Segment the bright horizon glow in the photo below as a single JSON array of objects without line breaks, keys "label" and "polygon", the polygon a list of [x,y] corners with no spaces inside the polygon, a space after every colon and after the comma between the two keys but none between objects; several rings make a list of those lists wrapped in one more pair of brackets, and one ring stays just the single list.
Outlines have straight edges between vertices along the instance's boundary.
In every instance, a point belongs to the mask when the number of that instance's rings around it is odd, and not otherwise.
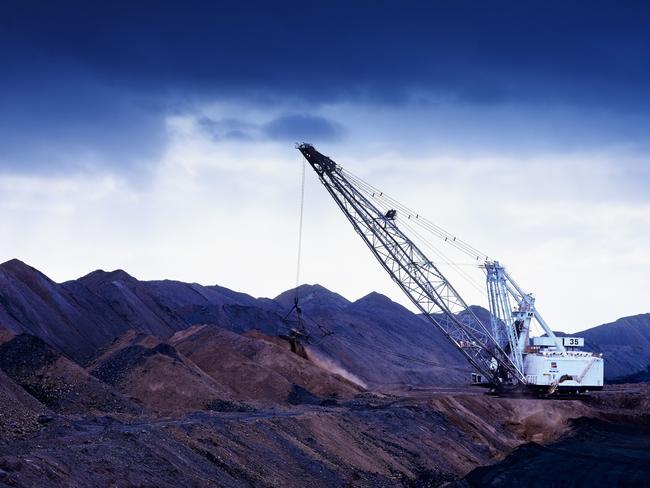
[{"label": "bright horizon glow", "polygon": [[[3,205],[4,220],[14,238],[2,243],[3,256],[21,258],[59,282],[77,278],[96,269],[123,269],[139,279],[170,279],[220,285],[256,296],[273,297],[294,286],[298,217],[299,182],[302,158],[292,143],[220,143],[212,141],[194,122],[196,115],[168,119],[171,144],[144,187],[110,176],[69,176],[63,179],[20,177],[5,179],[2,190],[13,206]],[[592,308],[591,303],[605,303],[613,290],[598,284],[605,273],[611,283],[635,277],[634,269],[650,270],[650,260],[644,254],[644,244],[650,241],[650,206],[621,201],[615,205],[592,200],[590,192],[598,192],[617,176],[616,166],[603,156],[586,171],[583,163],[589,155],[570,154],[559,161],[533,156],[523,164],[515,159],[467,159],[460,164],[453,156],[408,158],[391,154],[370,154],[362,159],[345,155],[359,151],[352,134],[347,142],[337,142],[333,151],[325,143],[315,146],[350,171],[496,259],[500,260],[527,291],[535,293],[539,309],[555,330],[573,332],[643,311],[643,290],[648,288],[648,273],[636,273],[635,292],[604,310]],[[307,165],[301,282],[317,283],[353,301],[375,290],[412,309],[415,309],[371,255]],[[443,271],[468,302],[486,307],[481,271],[469,267],[480,290],[443,266]],[[520,200],[517,195],[495,195],[492,188],[525,188],[530,180],[544,193]],[[454,262],[469,265],[469,259],[433,238],[431,242]],[[580,184],[588,191],[585,200],[572,197]],[[38,214],[42,220],[39,226],[24,225]],[[609,237],[613,230],[619,238],[613,243]],[[592,280],[596,287],[582,286]]]}]

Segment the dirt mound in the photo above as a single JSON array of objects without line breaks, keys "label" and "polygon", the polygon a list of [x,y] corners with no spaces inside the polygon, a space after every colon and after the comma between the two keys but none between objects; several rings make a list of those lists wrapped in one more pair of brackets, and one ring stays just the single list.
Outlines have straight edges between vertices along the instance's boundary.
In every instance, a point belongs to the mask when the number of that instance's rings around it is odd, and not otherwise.
[{"label": "dirt mound", "polygon": [[53,348],[37,337],[21,333],[0,346],[0,368],[13,380],[39,401],[56,412],[63,413],[116,412],[134,414],[139,413],[141,409],[114,389],[91,376],[81,367],[64,357]]},{"label": "dirt mound", "polygon": [[150,335],[132,329],[127,331],[123,334],[115,338],[112,343],[100,349],[96,358],[92,361],[88,367],[89,369],[93,369],[115,353],[125,348],[138,345],[147,348],[151,348],[160,344],[163,341],[157,337]]},{"label": "dirt mound", "polygon": [[318,350],[307,347],[308,361],[290,352],[289,344],[281,338],[268,336],[258,331],[250,331],[245,336],[259,340],[262,345],[255,357],[261,364],[272,368],[294,383],[301,386],[318,395],[325,396],[349,396],[359,393],[365,389],[365,385],[357,378],[326,358]]},{"label": "dirt mound", "polygon": [[141,366],[146,363],[149,358],[158,355],[166,356],[174,360],[181,361],[174,348],[166,344],[159,344],[150,348],[140,345],[133,345],[122,348],[113,354],[108,356],[95,367],[92,369],[93,375],[108,384],[115,385],[124,381],[128,375],[130,375],[135,368]]},{"label": "dirt mound", "polygon": [[196,326],[190,329],[176,334],[170,339],[170,343],[220,383],[230,388],[235,398],[253,400],[266,400],[284,403],[290,401],[300,403],[302,398],[309,398],[309,403],[313,403],[313,396],[326,397],[349,398],[362,391],[359,386],[312,363],[290,352],[288,343],[256,333],[251,336],[244,336],[213,326]]},{"label": "dirt mound", "polygon": [[94,376],[107,383],[116,387],[125,394],[137,399],[151,411],[157,414],[171,414],[195,410],[208,409],[230,399],[229,392],[212,378],[180,353],[172,346],[153,337],[130,332],[122,336],[94,362],[90,370]]},{"label": "dirt mound", "polygon": [[286,401],[292,389],[292,384],[280,374],[270,369],[264,367],[237,350],[236,343],[240,341],[246,344],[254,344],[254,339],[248,339],[230,332],[215,327],[193,327],[194,334],[188,335],[187,330],[180,333],[181,340],[177,342],[177,335],[171,337],[170,342],[182,353],[218,382],[228,388],[234,398],[242,400],[267,400],[282,403]]},{"label": "dirt mound", "polygon": [[42,422],[50,418],[50,413],[48,409],[10,379],[4,372],[0,371],[0,405],[2,406],[0,412],[0,440],[5,441],[24,437],[36,431],[40,428]]},{"label": "dirt mound", "polygon": [[[0,264],[0,325],[12,331],[37,335],[85,368],[96,357],[100,348],[110,347],[112,341],[131,329],[165,340],[173,334],[195,324],[211,324],[242,334],[257,328],[269,336],[286,331],[285,319],[298,293],[308,332],[314,337],[322,337],[314,346],[325,358],[334,358],[339,366],[372,388],[395,392],[436,386],[466,384],[471,369],[463,356],[438,329],[406,308],[377,293],[371,293],[353,303],[319,285],[302,285],[296,290],[287,290],[274,300],[254,297],[220,287],[170,281],[140,281],[121,270],[107,272],[99,270],[73,281],[57,283],[35,269],[16,259]],[[577,333],[585,338],[587,349],[603,353],[607,361],[606,378],[630,381],[647,378],[650,361],[650,314],[642,314]],[[471,307],[481,321],[489,320],[489,312],[479,307]],[[325,330],[333,333],[323,337]]]}]

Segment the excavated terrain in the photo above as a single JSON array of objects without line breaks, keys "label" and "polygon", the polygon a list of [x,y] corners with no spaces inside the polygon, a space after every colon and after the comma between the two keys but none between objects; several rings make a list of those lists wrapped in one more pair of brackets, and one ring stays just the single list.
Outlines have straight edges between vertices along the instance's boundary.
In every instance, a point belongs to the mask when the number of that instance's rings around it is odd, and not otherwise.
[{"label": "excavated terrain", "polygon": [[[487,487],[554,486],[572,487],[593,486],[647,486],[650,475],[650,463],[648,463],[648,451],[650,447],[650,425],[631,425],[611,423],[596,419],[582,418],[572,422],[572,430],[561,441],[547,446],[536,443],[527,443],[517,448],[504,460],[496,465],[477,468],[460,481],[453,485],[457,487]],[[556,465],[560,472],[547,468]]]},{"label": "excavated terrain", "polygon": [[[164,340],[130,330],[100,351],[85,370],[39,339],[25,334],[7,335],[0,347],[0,395],[4,407],[0,416],[0,484],[22,487],[123,487],[144,486],[167,487],[269,487],[340,486],[373,487],[403,486],[414,487],[437,486],[452,482],[462,486],[500,485],[501,481],[523,479],[535,486],[535,470],[543,470],[544,463],[569,459],[580,449],[610,437],[615,454],[643,459],[642,436],[632,435],[626,442],[626,426],[635,422],[647,431],[650,390],[646,385],[616,385],[589,397],[557,400],[492,396],[481,388],[459,387],[413,390],[406,385],[400,394],[371,391],[335,372],[346,373],[340,366],[312,361],[291,352],[287,342],[256,332],[241,335],[213,326],[195,326]],[[624,469],[611,479],[626,481]],[[596,456],[606,456],[606,450],[592,449]]]},{"label": "excavated terrain", "polygon": [[[306,285],[271,299],[258,299],[220,287],[167,281],[141,282],[122,271],[97,272],[60,285],[25,264],[13,259],[0,267],[0,487],[295,487],[316,486],[355,487],[510,486],[555,486],[560,472],[565,485],[640,485],[647,479],[650,391],[648,384],[612,385],[587,397],[554,400],[491,396],[484,389],[461,386],[467,379],[467,364],[456,350],[422,318],[375,292],[353,303],[317,285]],[[645,370],[645,315],[630,320],[617,322],[615,329],[633,334],[638,346],[630,356],[619,346],[618,375]],[[290,351],[285,318],[298,291],[311,340],[302,356]],[[617,341],[603,328],[593,328],[592,339],[601,337],[604,353]]]},{"label": "excavated terrain", "polygon": [[149,411],[157,415],[170,415],[205,409],[216,402],[229,400],[231,396],[228,390],[216,382],[207,374],[170,345],[152,336],[132,331],[128,331],[100,354],[101,355],[87,368],[96,378],[116,388],[125,396],[135,399]]},{"label": "excavated terrain", "polygon": [[136,414],[142,410],[137,404],[114,389],[111,385],[101,381],[67,358],[37,337],[21,333],[0,346],[0,367],[11,379],[44,405],[61,414],[106,413],[123,413]]},{"label": "excavated terrain", "polygon": [[0,405],[2,406],[0,412],[0,438],[6,442],[25,437],[39,430],[40,426],[39,422],[51,418],[49,410],[30,395],[22,388],[14,383],[4,372],[0,371]]},{"label": "excavated terrain", "polygon": [[[519,450],[546,445],[569,434],[587,418],[596,419],[603,425],[621,425],[621,420],[643,419],[634,408],[628,410],[628,397],[647,397],[647,390],[606,391],[583,400],[550,400],[494,397],[471,387],[420,392],[406,396],[391,396],[365,392],[344,400],[311,396],[320,401],[294,405],[289,402],[258,401],[253,404],[223,402],[233,408],[195,410],[167,416],[150,410],[130,415],[63,415],[50,412],[6,377],[0,377],[3,397],[22,395],[13,404],[25,405],[24,415],[14,416],[12,422],[19,427],[20,435],[3,435],[0,445],[0,481],[10,486],[77,487],[118,486],[194,487],[223,486],[287,487],[322,486],[437,486],[454,480],[473,487],[491,475],[473,469],[501,461],[512,451],[516,461]],[[510,456],[503,463],[512,463]]]},{"label": "excavated terrain", "polygon": [[[646,384],[614,385],[586,399],[584,404],[597,414],[569,420],[568,429],[561,429],[559,441],[553,443],[529,442],[517,447],[502,462],[477,468],[452,485],[456,487],[477,487],[562,486],[571,487],[594,486],[647,486],[650,479],[650,401],[650,385]],[[548,466],[557,466],[560,472],[548,469]]]},{"label": "excavated terrain", "polygon": [[242,400],[268,400],[277,402],[302,403],[314,396],[329,398],[351,397],[364,390],[361,386],[351,381],[291,352],[286,341],[271,338],[258,332],[249,333],[244,336],[217,327],[203,326],[194,326],[171,337],[169,342],[218,382],[230,390],[233,397]]}]

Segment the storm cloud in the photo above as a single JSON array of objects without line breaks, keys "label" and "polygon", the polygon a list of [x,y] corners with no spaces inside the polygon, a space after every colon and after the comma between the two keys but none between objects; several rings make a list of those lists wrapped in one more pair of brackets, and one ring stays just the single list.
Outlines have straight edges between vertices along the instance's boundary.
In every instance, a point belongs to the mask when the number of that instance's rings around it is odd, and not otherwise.
[{"label": "storm cloud", "polygon": [[519,120],[549,140],[567,130],[556,131],[546,112],[567,110],[577,132],[576,118],[600,121],[589,129],[624,144],[641,144],[650,125],[649,7],[639,2],[515,2],[330,2],[322,7],[293,2],[244,2],[216,4],[201,2],[64,2],[7,1],[0,8],[0,59],[4,73],[0,79],[0,171],[19,172],[101,167],[119,170],[154,162],[166,145],[165,117],[221,100],[234,100],[283,113],[263,127],[213,130],[221,137],[244,140],[265,137],[282,141],[298,138],[336,140],[345,132],[320,111],[331,105],[361,104],[374,107],[429,107],[433,113],[461,107],[469,120],[479,120],[489,138],[495,110],[517,110]]}]

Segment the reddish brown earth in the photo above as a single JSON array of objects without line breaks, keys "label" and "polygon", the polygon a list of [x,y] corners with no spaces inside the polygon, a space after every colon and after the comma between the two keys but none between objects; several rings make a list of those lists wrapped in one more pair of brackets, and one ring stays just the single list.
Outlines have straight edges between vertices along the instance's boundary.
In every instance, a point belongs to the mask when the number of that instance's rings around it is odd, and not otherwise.
[{"label": "reddish brown earth", "polygon": [[[579,433],[586,419],[611,426],[648,423],[650,388],[645,384],[608,386],[604,391],[579,400],[545,400],[526,398],[498,398],[465,386],[467,367],[454,349],[420,317],[375,292],[353,303],[317,285],[299,287],[310,336],[306,358],[295,355],[277,333],[286,333],[287,323],[282,320],[294,297],[292,290],[269,301],[217,287],[168,281],[141,282],[122,271],[97,272],[61,285],[15,259],[0,267],[0,485],[31,487],[161,487],[390,486],[429,487],[457,481],[462,486],[521,471],[517,452],[528,452],[539,461],[561,458],[562,450],[553,451],[554,441]],[[643,351],[635,351],[619,368],[643,364]],[[597,431],[619,436],[624,431],[598,427]],[[634,331],[645,331],[642,317],[634,320]],[[494,473],[474,470],[495,463]],[[632,329],[620,321],[618,329]]]},{"label": "reddish brown earth", "polygon": [[288,343],[280,339],[271,338],[259,332],[253,332],[244,336],[213,326],[195,326],[172,336],[169,342],[218,382],[226,386],[232,393],[233,397],[242,400],[267,400],[277,402],[303,403],[311,394],[326,398],[349,398],[363,391],[362,387],[307,360],[290,352]]},{"label": "reddish brown earth", "polygon": [[464,475],[474,468],[501,460],[516,447],[534,439],[546,443],[569,431],[571,419],[589,417],[606,418],[612,411],[598,409],[582,401],[514,399],[489,397],[479,390],[421,393],[416,397],[381,397],[363,394],[352,400],[329,406],[306,405],[292,406],[272,404],[251,411],[233,412],[198,411],[174,417],[156,418],[146,415],[119,420],[109,417],[58,418],[46,424],[32,423],[32,430],[19,442],[6,439],[0,446],[0,479],[11,486],[161,486],[234,486],[286,487],[323,486],[436,486]]},{"label": "reddish brown earth", "polygon": [[[502,460],[517,447],[532,441],[545,445],[572,432],[574,419],[593,418],[619,422],[641,417],[650,396],[648,388],[617,386],[583,400],[544,400],[524,398],[499,398],[469,387],[442,388],[392,395],[370,392],[289,351],[288,343],[256,333],[246,337],[213,327],[193,327],[164,341],[129,331],[102,352],[88,368],[105,381],[91,375],[36,338],[20,334],[0,346],[1,368],[11,374],[0,374],[0,397],[6,406],[0,419],[0,481],[11,486],[76,487],[277,486],[435,486],[463,477],[476,468]],[[238,364],[251,376],[237,377]],[[266,381],[251,381],[262,376]]]},{"label": "reddish brown earth", "polygon": [[87,368],[95,377],[116,388],[126,396],[134,399],[152,413],[158,415],[172,415],[197,410],[204,410],[221,401],[230,400],[231,396],[229,390],[217,382],[205,372],[167,343],[155,337],[133,331],[129,331],[107,348]]},{"label": "reddish brown earth", "polygon": [[[4,403],[0,448],[0,480],[15,486],[298,486],[431,486],[463,476],[474,468],[499,460],[519,445],[530,441],[551,442],[570,429],[571,418],[605,417],[630,405],[629,415],[646,400],[647,391],[613,390],[594,396],[590,402],[488,397],[483,389],[452,388],[413,392],[399,396],[365,392],[361,387],[293,353],[284,341],[255,333],[245,337],[214,327],[195,327],[174,335],[168,342],[130,331],[101,352],[88,369],[98,376],[92,376],[37,338],[20,334],[0,346],[1,366],[9,374],[0,376],[0,395]],[[238,377],[236,367],[240,366],[248,374]]]}]

